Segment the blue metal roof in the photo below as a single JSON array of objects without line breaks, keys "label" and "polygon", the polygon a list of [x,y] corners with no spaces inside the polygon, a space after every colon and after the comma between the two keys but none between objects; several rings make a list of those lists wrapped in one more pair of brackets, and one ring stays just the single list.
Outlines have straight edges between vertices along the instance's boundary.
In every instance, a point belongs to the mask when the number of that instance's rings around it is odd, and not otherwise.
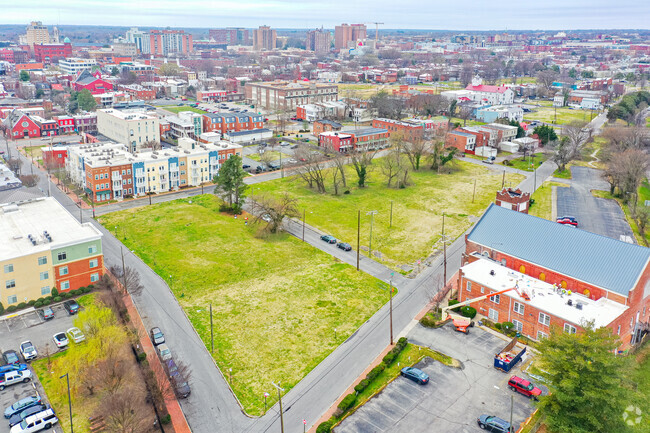
[{"label": "blue metal roof", "polygon": [[573,228],[547,220],[514,211],[492,204],[477,223],[468,236],[470,241],[585,282],[627,296],[635,285],[650,258],[650,248],[627,243],[582,230]]}]

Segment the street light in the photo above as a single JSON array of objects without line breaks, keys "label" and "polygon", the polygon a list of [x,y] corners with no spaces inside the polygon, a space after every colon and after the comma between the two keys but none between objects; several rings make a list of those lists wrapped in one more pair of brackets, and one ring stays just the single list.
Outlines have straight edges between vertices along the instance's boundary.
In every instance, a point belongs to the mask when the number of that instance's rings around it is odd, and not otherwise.
[{"label": "street light", "polygon": [[70,422],[70,428],[71,428],[70,432],[73,433],[73,424],[72,413],[71,398],[70,393],[69,374],[67,373],[64,375],[60,376],[60,380],[64,377],[66,378],[68,395],[69,404]]},{"label": "street light", "polygon": [[370,232],[369,241],[369,256],[371,259],[372,245],[372,232],[374,219],[374,215],[378,213],[378,211],[370,211],[366,214],[371,216]]},{"label": "street light", "polygon": [[278,392],[279,402],[280,415],[281,427],[281,433],[284,433],[283,412],[282,406],[281,391],[285,390],[278,385],[272,382],[272,385],[276,388]]}]

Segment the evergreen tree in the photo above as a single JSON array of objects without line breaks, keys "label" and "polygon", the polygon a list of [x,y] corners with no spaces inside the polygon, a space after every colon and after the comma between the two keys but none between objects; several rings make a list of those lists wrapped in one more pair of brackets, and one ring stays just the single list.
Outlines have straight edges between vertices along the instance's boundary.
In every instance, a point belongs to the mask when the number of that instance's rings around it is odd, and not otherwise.
[{"label": "evergreen tree", "polygon": [[77,102],[79,108],[85,111],[90,111],[94,110],[97,104],[96,101],[88,89],[84,89],[77,94]]},{"label": "evergreen tree", "polygon": [[218,186],[215,190],[215,194],[219,195],[228,205],[228,209],[236,213],[241,212],[241,207],[244,201],[248,187],[243,181],[246,173],[242,168],[242,158],[237,155],[233,155],[223,163],[217,175],[214,179],[214,183]]}]

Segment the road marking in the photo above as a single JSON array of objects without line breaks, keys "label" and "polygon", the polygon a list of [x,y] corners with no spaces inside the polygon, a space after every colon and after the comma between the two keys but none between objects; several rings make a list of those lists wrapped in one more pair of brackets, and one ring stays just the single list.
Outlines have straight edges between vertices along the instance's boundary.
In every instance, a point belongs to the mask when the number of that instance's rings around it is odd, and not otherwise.
[{"label": "road marking", "polygon": [[379,431],[381,431],[382,432],[386,430],[383,427],[379,426],[373,422],[372,421],[369,416],[367,416],[366,412],[363,412],[362,411],[362,415],[366,415],[366,417],[365,421],[379,429]]}]

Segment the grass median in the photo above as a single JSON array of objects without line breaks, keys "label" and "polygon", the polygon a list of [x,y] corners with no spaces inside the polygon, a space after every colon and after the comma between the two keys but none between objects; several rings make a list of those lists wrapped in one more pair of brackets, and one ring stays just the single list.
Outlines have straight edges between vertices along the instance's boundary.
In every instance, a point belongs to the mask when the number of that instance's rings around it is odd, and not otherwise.
[{"label": "grass median", "polygon": [[209,351],[211,347],[210,318],[209,307],[213,312],[214,346],[213,358],[229,380],[232,367],[232,388],[249,415],[261,415],[264,411],[264,392],[270,393],[268,408],[277,401],[271,381],[279,383],[287,392],[382,306],[388,299],[388,293],[379,288],[377,280],[287,234],[281,234],[263,238],[256,236],[257,227],[243,219],[220,213],[218,199],[210,194],[105,215],[99,219],[108,229],[119,234],[119,238],[167,282]]}]

